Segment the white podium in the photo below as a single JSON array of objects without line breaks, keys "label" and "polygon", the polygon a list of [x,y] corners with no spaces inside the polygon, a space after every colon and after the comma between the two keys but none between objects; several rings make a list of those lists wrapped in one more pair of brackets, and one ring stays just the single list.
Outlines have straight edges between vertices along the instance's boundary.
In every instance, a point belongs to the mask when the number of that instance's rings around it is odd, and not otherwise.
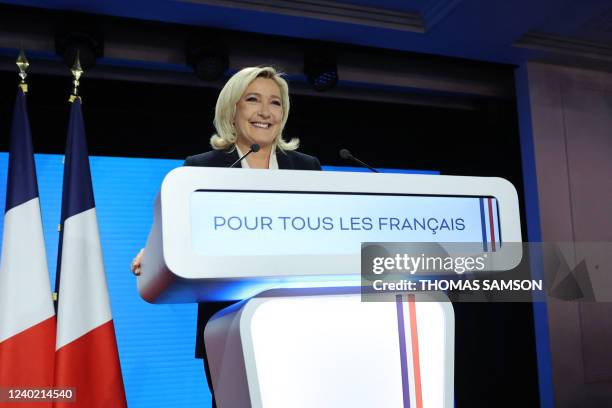
[{"label": "white podium", "polygon": [[387,407],[453,407],[454,343],[454,315],[450,302],[435,302],[401,297],[395,302],[362,302],[360,294],[335,288],[326,290],[294,291],[267,291],[214,317],[206,327],[205,337],[216,400],[221,407],[266,407],[270,408],[333,407]]},{"label": "white podium", "polygon": [[167,174],[154,205],[154,222],[148,240],[137,286],[143,299],[153,303],[194,302],[212,300],[242,300],[214,316],[205,329],[205,343],[218,407],[453,407],[454,319],[451,302],[418,298],[432,294],[399,295],[391,302],[363,302],[360,295],[361,242],[475,242],[500,253],[506,250],[502,242],[521,242],[517,191],[504,179],[446,176],[204,168],[182,167]]}]

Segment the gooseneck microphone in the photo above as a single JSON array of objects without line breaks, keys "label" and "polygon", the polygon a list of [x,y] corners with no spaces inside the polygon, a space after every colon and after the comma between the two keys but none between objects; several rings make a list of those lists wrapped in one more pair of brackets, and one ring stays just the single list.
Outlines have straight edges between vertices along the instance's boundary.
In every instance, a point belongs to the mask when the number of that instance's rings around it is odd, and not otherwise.
[{"label": "gooseneck microphone", "polygon": [[340,157],[343,159],[347,160],[351,160],[357,163],[361,166],[368,168],[370,170],[375,173],[379,173],[379,171],[367,164],[353,156],[348,149],[341,149],[339,152]]},{"label": "gooseneck microphone", "polygon": [[250,150],[245,154],[228,167],[231,168],[232,168],[236,166],[249,155],[249,154],[258,152],[260,150],[260,146],[257,144],[255,143],[250,146]]}]

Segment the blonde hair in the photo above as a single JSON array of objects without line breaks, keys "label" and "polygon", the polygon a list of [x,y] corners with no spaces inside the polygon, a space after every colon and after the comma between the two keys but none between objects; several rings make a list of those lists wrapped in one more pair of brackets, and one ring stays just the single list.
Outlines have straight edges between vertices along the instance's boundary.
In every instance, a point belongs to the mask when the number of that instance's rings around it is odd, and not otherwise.
[{"label": "blonde hair", "polygon": [[273,67],[266,66],[264,67],[248,67],[241,70],[232,76],[227,82],[221,91],[217,100],[215,111],[214,125],[217,132],[210,139],[210,143],[213,148],[217,150],[227,149],[234,146],[237,138],[237,133],[234,124],[234,119],[236,111],[236,106],[248,86],[257,78],[264,78],[274,80],[280,89],[283,112],[282,119],[279,132],[274,141],[274,145],[282,150],[294,150],[298,148],[299,144],[299,140],[294,138],[287,142],[282,137],[282,132],[288,119],[290,104],[289,100],[288,83],[281,77],[282,73],[277,72]]}]

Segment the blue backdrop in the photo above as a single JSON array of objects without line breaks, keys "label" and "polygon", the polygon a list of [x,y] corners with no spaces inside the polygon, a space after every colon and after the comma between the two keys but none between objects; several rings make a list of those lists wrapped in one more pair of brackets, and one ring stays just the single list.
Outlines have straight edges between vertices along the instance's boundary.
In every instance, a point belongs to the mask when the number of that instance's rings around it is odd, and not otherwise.
[{"label": "blue backdrop", "polygon": [[[138,294],[135,280],[129,269],[131,258],[144,246],[152,220],[152,203],[165,174],[172,169],[182,165],[182,160],[92,157],[90,161],[102,246],[125,388],[129,406],[133,408],[144,407],[209,407],[211,398],[206,383],[202,361],[193,359],[197,308],[194,304],[152,305],[142,300]],[[51,284],[54,288],[58,238],[57,226],[60,219],[63,166],[61,155],[40,154],[35,156]],[[0,203],[5,204],[8,153],[0,153]],[[370,171],[360,168],[323,166],[325,170]],[[439,173],[389,169],[385,172]],[[0,228],[3,228],[3,211],[0,217]]]}]

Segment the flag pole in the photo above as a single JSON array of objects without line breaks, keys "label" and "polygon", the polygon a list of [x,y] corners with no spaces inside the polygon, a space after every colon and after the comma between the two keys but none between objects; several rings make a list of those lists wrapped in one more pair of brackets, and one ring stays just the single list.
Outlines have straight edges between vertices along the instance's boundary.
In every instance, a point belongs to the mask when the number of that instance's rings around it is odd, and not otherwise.
[{"label": "flag pole", "polygon": [[[80,63],[80,50],[77,50],[73,65],[70,71],[73,78],[72,84],[73,88],[68,100],[71,103],[78,99],[79,103],[83,103],[79,93],[80,78],[85,74]],[[65,219],[62,213],[58,228],[59,238],[56,272],[55,289],[53,294],[54,305],[57,313],[57,308],[58,296],[60,287],[61,264],[63,241],[63,226]]]}]

